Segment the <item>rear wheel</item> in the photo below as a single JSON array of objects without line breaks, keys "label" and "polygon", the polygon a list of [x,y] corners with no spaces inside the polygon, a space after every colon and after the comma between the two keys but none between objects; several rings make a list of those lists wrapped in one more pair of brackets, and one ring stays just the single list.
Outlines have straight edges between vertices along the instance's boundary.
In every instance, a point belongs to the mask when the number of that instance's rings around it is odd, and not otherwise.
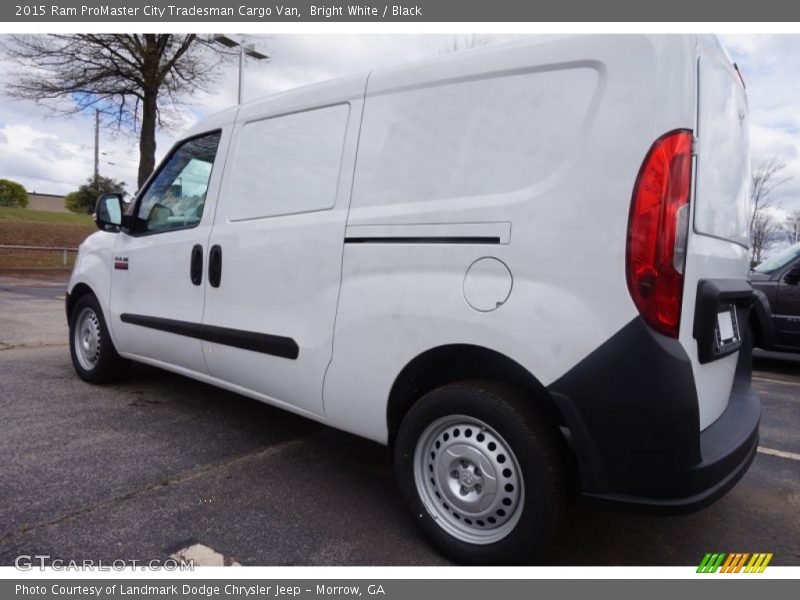
[{"label": "rear wheel", "polygon": [[70,350],[73,366],[78,375],[85,381],[97,384],[118,380],[126,374],[129,367],[129,361],[120,357],[113,345],[97,299],[91,294],[87,294],[78,299],[70,315]]},{"label": "rear wheel", "polygon": [[423,530],[443,553],[461,563],[516,563],[525,561],[546,547],[553,535],[563,506],[564,469],[561,443],[556,428],[531,404],[535,401],[525,397],[513,387],[489,381],[466,381],[444,386],[427,394],[414,405],[402,423],[395,449],[397,478],[401,493]]}]

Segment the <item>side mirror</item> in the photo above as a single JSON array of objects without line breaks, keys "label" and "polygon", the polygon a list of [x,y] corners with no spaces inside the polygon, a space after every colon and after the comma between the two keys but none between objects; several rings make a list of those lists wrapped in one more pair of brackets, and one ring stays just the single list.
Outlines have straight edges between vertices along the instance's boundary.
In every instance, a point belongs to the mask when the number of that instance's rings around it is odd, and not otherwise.
[{"label": "side mirror", "polygon": [[794,266],[785,274],[784,278],[784,282],[790,285],[797,285],[800,281],[800,264]]},{"label": "side mirror", "polygon": [[115,193],[107,193],[101,195],[97,201],[93,217],[98,228],[103,231],[114,232],[119,232],[122,222],[122,216],[123,212],[122,207],[123,202],[121,194]]}]

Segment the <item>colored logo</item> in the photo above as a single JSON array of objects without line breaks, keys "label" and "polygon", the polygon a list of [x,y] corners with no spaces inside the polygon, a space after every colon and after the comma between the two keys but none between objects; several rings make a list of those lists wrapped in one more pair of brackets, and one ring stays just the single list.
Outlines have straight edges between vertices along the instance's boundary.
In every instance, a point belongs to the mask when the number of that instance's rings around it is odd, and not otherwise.
[{"label": "colored logo", "polygon": [[698,573],[737,573],[741,572],[746,573],[763,573],[766,568],[773,557],[773,553],[706,553],[697,570]]}]

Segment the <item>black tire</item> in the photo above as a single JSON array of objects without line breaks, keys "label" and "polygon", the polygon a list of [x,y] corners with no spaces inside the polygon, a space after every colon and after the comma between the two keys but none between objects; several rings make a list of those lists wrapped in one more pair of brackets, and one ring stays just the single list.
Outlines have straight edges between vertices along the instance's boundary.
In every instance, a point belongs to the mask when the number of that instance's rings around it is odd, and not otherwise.
[{"label": "black tire", "polygon": [[[83,380],[93,384],[101,384],[117,381],[126,377],[131,362],[119,356],[109,335],[107,326],[99,303],[93,294],[87,293],[77,300],[70,314],[69,325],[69,344],[72,363],[76,372]],[[80,325],[79,321],[88,315],[90,310],[96,319],[92,325],[97,328],[97,338],[100,342],[95,346],[96,351],[93,355],[93,363],[88,362],[86,358],[81,359],[80,351],[77,347],[76,330]]]},{"label": "black tire", "polygon": [[[396,440],[395,453],[395,473],[400,492],[413,516],[436,548],[456,562],[464,564],[516,564],[530,562],[550,544],[556,532],[565,505],[567,468],[565,444],[556,426],[536,404],[536,399],[527,397],[516,388],[507,384],[482,380],[469,380],[443,386],[428,393],[412,406],[402,423]],[[444,528],[448,518],[441,515],[434,519],[421,495],[415,471],[416,464],[432,463],[434,458],[428,461],[426,440],[448,440],[426,432],[436,431],[437,423],[446,422],[454,416],[476,419],[490,427],[487,433],[498,434],[512,453],[511,461],[518,465],[524,493],[514,510],[520,512],[515,523],[504,524],[506,528],[513,526],[501,539],[477,542],[461,539]],[[428,464],[429,474],[419,465],[416,470],[427,486],[430,479],[430,491],[447,494],[446,487],[463,485],[454,470],[450,475],[455,480],[438,486],[428,475],[436,475],[440,467]],[[442,504],[460,524],[468,513],[457,514],[457,509]],[[449,472],[449,455],[440,457],[442,473]],[[460,442],[466,442],[467,432],[464,428]],[[427,495],[429,506],[437,498]],[[461,487],[458,493],[464,495],[467,488]],[[456,498],[456,492],[450,491],[451,499]],[[416,455],[418,442],[421,454]],[[496,481],[503,483],[498,474]],[[439,510],[438,503],[433,510]]]},{"label": "black tire", "polygon": [[758,336],[757,332],[756,327],[751,320],[748,324],[748,335],[750,346],[751,351],[759,347],[757,344]]}]

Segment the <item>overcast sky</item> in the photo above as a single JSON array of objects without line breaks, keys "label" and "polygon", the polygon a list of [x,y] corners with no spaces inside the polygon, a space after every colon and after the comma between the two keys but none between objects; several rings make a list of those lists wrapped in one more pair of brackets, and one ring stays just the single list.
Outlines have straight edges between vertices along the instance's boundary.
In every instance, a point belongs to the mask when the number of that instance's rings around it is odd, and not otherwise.
[{"label": "overcast sky", "polygon": [[[723,41],[740,67],[746,81],[751,110],[751,136],[753,160],[757,162],[775,155],[786,165],[785,175],[793,178],[779,190],[783,207],[789,209],[800,208],[800,35],[754,36],[722,36]],[[270,63],[250,63],[246,69],[245,101],[305,84],[369,70],[376,67],[436,55],[452,42],[453,35],[275,35],[259,40],[260,46],[274,58]],[[19,181],[31,191],[62,194],[73,190],[91,175],[93,168],[93,119],[89,117],[54,117],[44,108],[29,102],[14,101],[0,96],[0,177]],[[104,130],[101,134],[101,174],[126,181],[130,192],[134,191],[138,158],[136,136]],[[181,130],[198,119],[233,105],[236,101],[236,67],[232,64],[220,77],[217,93],[200,95],[184,116]],[[158,160],[164,155],[181,131],[161,131],[158,135]],[[10,65],[0,58],[0,83],[7,81]]]}]

